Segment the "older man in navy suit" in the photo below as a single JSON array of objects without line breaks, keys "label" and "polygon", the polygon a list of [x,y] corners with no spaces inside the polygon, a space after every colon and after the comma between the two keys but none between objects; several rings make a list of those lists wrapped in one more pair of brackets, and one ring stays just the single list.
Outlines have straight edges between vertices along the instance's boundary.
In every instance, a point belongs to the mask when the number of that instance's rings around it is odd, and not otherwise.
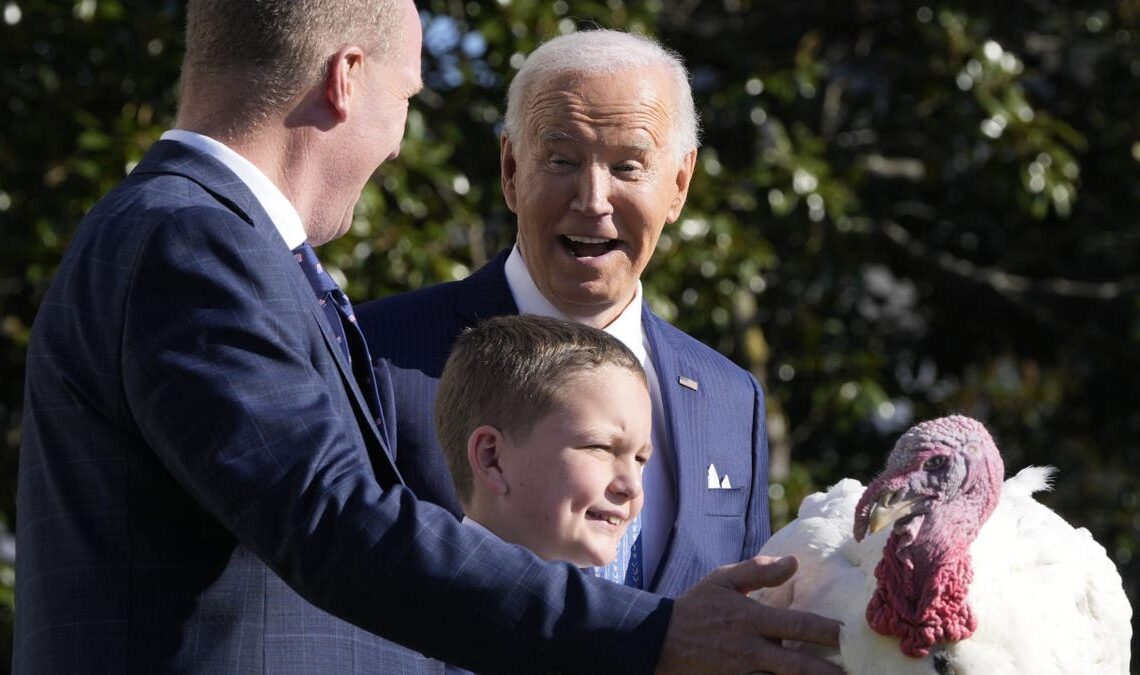
[{"label": "older man in navy suit", "polygon": [[483,317],[523,312],[570,318],[611,332],[640,357],[649,375],[654,406],[654,458],[645,469],[646,511],[640,527],[640,568],[629,572],[629,560],[638,565],[636,537],[618,575],[633,584],[676,597],[716,566],[750,558],[769,536],[764,394],[753,376],[648,311],[639,280],[665,224],[676,220],[685,201],[697,153],[697,121],[685,70],[678,58],[644,37],[601,29],[557,37],[530,54],[510,87],[501,151],[502,186],[506,202],[518,219],[517,243],[465,280],[360,305],[358,318],[380,367],[392,377],[398,426],[397,463],[416,495],[460,512],[431,424],[430,409],[440,372],[454,337]]},{"label": "older man in navy suit", "polygon": [[557,37],[531,53],[510,86],[501,150],[501,182],[507,204],[518,218],[517,242],[467,279],[363,304],[357,316],[381,371],[391,376],[398,424],[397,463],[413,492],[461,514],[432,422],[431,409],[443,365],[456,335],[482,318],[522,312],[569,318],[603,329],[619,338],[640,358],[648,374],[654,410],[654,458],[645,469],[645,517],[631,524],[625,550],[613,567],[597,570],[600,576],[677,597],[716,567],[751,558],[769,535],[767,481],[768,463],[763,392],[753,376],[652,313],[644,303],[640,279],[665,225],[676,220],[684,205],[697,154],[697,122],[685,68],[677,57],[645,37],[601,29]]},{"label": "older man in navy suit", "polygon": [[[793,669],[784,652],[754,637],[772,620],[740,592],[787,577],[795,565],[755,559],[710,575],[694,592],[676,601],[611,585],[463,527],[445,510],[413,497],[390,459],[394,411],[384,373],[375,374],[347,298],[321,267],[312,247],[344,233],[362,185],[380,162],[397,156],[409,99],[420,87],[420,22],[411,0],[190,0],[178,127],[163,136],[122,183],[97,204],[79,226],[36,319],[29,350],[17,501],[19,510],[14,671],[19,675],[66,673],[381,673],[411,670],[406,653],[378,636],[476,670],[602,672]],[[815,639],[834,642],[836,626],[813,621]]]}]

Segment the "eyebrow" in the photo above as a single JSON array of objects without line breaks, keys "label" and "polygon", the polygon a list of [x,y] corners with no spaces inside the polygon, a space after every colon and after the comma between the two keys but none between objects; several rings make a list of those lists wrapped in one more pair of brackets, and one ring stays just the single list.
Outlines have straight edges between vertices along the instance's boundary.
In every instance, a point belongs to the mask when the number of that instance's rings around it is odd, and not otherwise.
[{"label": "eyebrow", "polygon": [[[539,136],[540,141],[544,143],[565,142],[573,142],[577,140],[576,138],[566,132],[558,130],[542,131]],[[642,142],[622,145],[621,148],[641,152],[649,152],[655,148],[654,143],[643,143]]]},{"label": "eyebrow", "polygon": [[540,140],[544,142],[548,142],[569,141],[573,140],[571,136],[565,132],[561,131],[545,131],[540,134]]}]

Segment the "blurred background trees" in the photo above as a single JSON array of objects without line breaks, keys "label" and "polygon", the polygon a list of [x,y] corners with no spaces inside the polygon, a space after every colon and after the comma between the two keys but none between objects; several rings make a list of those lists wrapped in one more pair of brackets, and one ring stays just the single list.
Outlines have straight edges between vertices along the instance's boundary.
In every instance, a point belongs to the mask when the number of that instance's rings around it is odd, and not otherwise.
[{"label": "blurred background trees", "polygon": [[[513,239],[514,219],[501,203],[497,137],[505,89],[525,54],[554,34],[598,25],[655,35],[686,57],[705,131],[696,177],[682,220],[666,229],[646,280],[646,295],[657,311],[754,372],[768,390],[774,526],[791,518],[802,496],[845,476],[870,480],[897,435],[915,421],[956,411],[977,416],[992,429],[1011,472],[1030,463],[1060,467],[1056,489],[1041,500],[1092,532],[1116,559],[1134,602],[1140,589],[1140,493],[1135,486],[1140,427],[1140,12],[1140,0],[975,2],[674,0],[649,1],[426,0],[419,3],[425,31],[425,92],[414,101],[401,158],[382,167],[364,194],[350,235],[323,248],[321,256],[357,301],[464,276]],[[0,0],[0,517],[0,669],[10,663],[16,472],[26,342],[35,310],[80,217],[172,122],[176,104],[182,2],[127,0]]]}]

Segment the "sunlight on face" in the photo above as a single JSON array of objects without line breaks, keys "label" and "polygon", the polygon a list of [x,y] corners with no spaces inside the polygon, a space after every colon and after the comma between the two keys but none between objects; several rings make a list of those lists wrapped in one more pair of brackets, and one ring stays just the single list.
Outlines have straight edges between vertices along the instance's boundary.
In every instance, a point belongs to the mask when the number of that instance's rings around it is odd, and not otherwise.
[{"label": "sunlight on face", "polygon": [[518,139],[502,141],[502,181],[507,204],[518,217],[518,244],[536,285],[553,305],[572,318],[600,327],[612,321],[633,298],[638,280],[649,261],[665,224],[676,220],[683,205],[692,173],[695,150],[682,158],[674,146],[671,82],[663,69],[590,74],[563,73],[529,96],[525,103],[524,127]]},{"label": "sunlight on face", "polygon": [[509,488],[500,513],[500,535],[529,548],[544,559],[568,561],[580,566],[603,565],[613,560],[619,540],[643,505],[642,470],[651,453],[651,411],[649,395],[643,380],[625,368],[609,365],[577,376],[566,383],[558,409],[542,418],[523,439],[506,436],[500,463]]},{"label": "sunlight on face", "polygon": [[[359,93],[350,120],[354,125],[354,132],[347,137],[338,166],[347,184],[357,185],[357,200],[360,191],[379,165],[398,156],[405,131],[410,99],[422,89],[421,72],[422,32],[414,2],[404,2],[404,28],[400,39],[388,54],[371,54],[363,60],[361,74],[354,90]],[[355,205],[355,199],[345,211],[335,233],[330,238],[336,238],[345,234],[351,226]]]}]

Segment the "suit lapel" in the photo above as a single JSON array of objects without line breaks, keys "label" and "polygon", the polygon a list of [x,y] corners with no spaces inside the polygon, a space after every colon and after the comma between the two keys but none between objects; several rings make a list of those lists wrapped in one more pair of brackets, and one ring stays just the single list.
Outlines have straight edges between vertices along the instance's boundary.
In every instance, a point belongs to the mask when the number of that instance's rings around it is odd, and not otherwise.
[{"label": "suit lapel", "polygon": [[[182,143],[171,141],[158,141],[152,147],[131,174],[170,174],[182,176],[197,183],[278,247],[282,255],[293,258],[279,232],[248,187],[221,162]],[[347,359],[331,334],[331,329],[314,299],[312,288],[298,265],[292,264],[296,273],[288,275],[299,303],[309,308],[309,314],[316,323],[324,339],[326,348],[333,358],[347,391],[378,478],[384,477],[395,482],[402,482],[394,463],[385,435],[378,429],[353,375]],[[378,458],[377,451],[384,456],[382,461]]]},{"label": "suit lapel", "polygon": [[460,292],[456,296],[455,308],[464,326],[471,326],[482,320],[492,317],[519,313],[506,279],[505,265],[511,249],[508,248],[498,254],[460,284]]},{"label": "suit lapel", "polygon": [[[312,288],[298,269],[303,285],[303,294],[308,300],[309,312],[322,334],[327,351],[333,356],[343,384],[349,396],[356,417],[369,451],[374,470],[382,485],[389,485],[382,478],[387,477],[393,484],[404,482],[396,468],[394,459],[385,435],[378,427],[360,390],[343,350],[338,344],[319,305],[313,299]],[[394,414],[389,414],[386,419],[394,419]],[[383,457],[382,461],[377,453]]]},{"label": "suit lapel", "polygon": [[[323,337],[326,349],[333,358],[369,452],[374,471],[383,486],[389,485],[385,478],[392,483],[403,483],[402,479],[396,467],[390,439],[378,426],[361,391],[344,350],[338,345],[327,318],[315,299],[313,288],[298,265],[294,264],[295,274],[288,275],[299,303],[308,308],[311,319],[315,322]],[[273,224],[268,222],[267,235],[276,239],[280,244],[280,249],[287,252],[287,246]],[[386,420],[394,420],[395,416],[386,404],[386,400],[382,395],[381,400],[382,413]],[[378,380],[378,394],[380,389]]]},{"label": "suit lapel", "polygon": [[693,557],[686,548],[693,546],[691,541],[677,535],[681,525],[691,514],[700,512],[701,488],[705,487],[706,469],[701,466],[702,456],[699,445],[693,437],[701,394],[680,384],[680,377],[691,378],[694,373],[683,352],[678,350],[661,331],[659,319],[646,308],[643,311],[643,326],[649,342],[654,367],[658,377],[671,454],[673,473],[676,483],[676,519],[661,560],[648,590],[682,586],[685,582],[685,562]]},{"label": "suit lapel", "polygon": [[221,162],[183,143],[161,139],[153,145],[133,171],[131,175],[160,174],[179,175],[195,182],[242,218],[259,230],[269,229],[276,233],[276,228],[264,212],[256,198],[244,183]]}]

